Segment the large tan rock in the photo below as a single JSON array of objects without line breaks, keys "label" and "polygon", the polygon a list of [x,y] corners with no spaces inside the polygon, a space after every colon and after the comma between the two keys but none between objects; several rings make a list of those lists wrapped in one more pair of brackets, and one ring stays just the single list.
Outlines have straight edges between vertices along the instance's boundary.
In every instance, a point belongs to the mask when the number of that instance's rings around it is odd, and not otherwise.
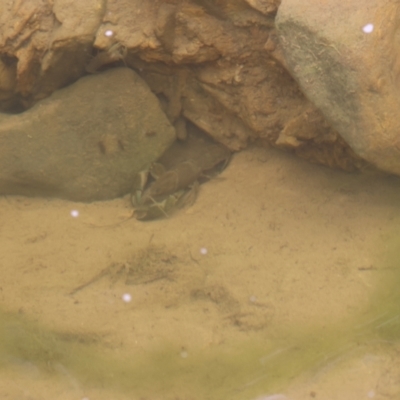
[{"label": "large tan rock", "polygon": [[81,201],[103,200],[121,196],[129,192],[136,174],[162,155],[175,139],[175,131],[161,110],[157,99],[138,75],[128,68],[118,68],[99,74],[85,77],[68,87],[55,92],[49,97],[25,112],[17,115],[0,114],[0,194],[45,195]]},{"label": "large tan rock", "polygon": [[389,0],[348,0],[344,1],[332,0],[283,0],[278,12],[276,22],[280,41],[288,67],[306,95],[324,114],[333,126],[356,153],[382,170],[400,175],[400,119],[398,115],[400,107],[400,86],[399,19],[400,8],[397,2]]}]

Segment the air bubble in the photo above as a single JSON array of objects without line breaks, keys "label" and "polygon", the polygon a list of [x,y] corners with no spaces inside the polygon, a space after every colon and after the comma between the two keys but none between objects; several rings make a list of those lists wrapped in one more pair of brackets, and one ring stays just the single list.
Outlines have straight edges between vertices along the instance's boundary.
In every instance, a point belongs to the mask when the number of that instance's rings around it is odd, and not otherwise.
[{"label": "air bubble", "polygon": [[70,214],[73,218],[77,218],[79,215],[79,211],[77,210],[71,210]]},{"label": "air bubble", "polygon": [[123,293],[122,300],[126,303],[127,303],[131,302],[132,298],[131,294],[127,293],[125,293],[124,295]]},{"label": "air bubble", "polygon": [[368,24],[364,25],[362,29],[364,33],[372,33],[374,29],[374,25],[370,23]]}]

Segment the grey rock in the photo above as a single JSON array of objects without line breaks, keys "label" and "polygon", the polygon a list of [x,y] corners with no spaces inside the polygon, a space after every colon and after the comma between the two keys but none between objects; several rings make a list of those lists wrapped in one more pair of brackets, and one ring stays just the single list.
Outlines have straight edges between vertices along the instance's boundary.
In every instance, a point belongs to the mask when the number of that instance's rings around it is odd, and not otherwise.
[{"label": "grey rock", "polygon": [[130,191],[133,177],[161,155],[175,140],[175,131],[160,108],[158,100],[139,76],[128,68],[116,68],[103,73],[85,77],[68,87],[55,92],[48,98],[21,114],[15,115],[0,114],[0,194],[10,194],[52,196],[78,201],[89,201],[109,199],[121,196]]},{"label": "grey rock", "polygon": [[367,4],[360,0],[348,0],[344,1],[330,0],[325,1],[315,0],[302,1],[294,0],[283,0],[277,15],[276,23],[286,62],[291,72],[308,98],[325,116],[357,155],[385,171],[400,175],[400,120],[397,113],[400,108],[399,84],[400,78],[398,8],[397,3],[390,0],[370,0]]}]

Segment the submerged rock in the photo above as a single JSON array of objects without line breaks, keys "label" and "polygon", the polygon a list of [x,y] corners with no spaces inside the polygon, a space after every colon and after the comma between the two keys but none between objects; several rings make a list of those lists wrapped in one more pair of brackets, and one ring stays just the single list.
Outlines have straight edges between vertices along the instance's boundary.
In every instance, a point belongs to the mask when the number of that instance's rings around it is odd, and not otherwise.
[{"label": "submerged rock", "polygon": [[292,151],[313,161],[350,170],[360,168],[360,159],[354,155],[349,146],[327,122],[322,114],[303,94],[287,71],[282,47],[277,38],[275,17],[281,0],[193,0],[160,2],[155,0],[89,0],[85,2],[18,2],[16,7],[5,7],[0,14],[0,25],[5,26],[0,32],[0,110],[16,112],[29,108],[58,89],[75,81],[88,72],[92,74],[118,65],[133,68],[158,96],[170,121],[175,127],[179,140],[186,137],[186,123],[191,122],[232,151],[239,151],[255,140]]},{"label": "submerged rock", "polygon": [[131,188],[133,177],[161,155],[175,140],[175,131],[160,108],[158,100],[139,76],[128,68],[117,68],[103,73],[85,77],[68,87],[55,92],[48,98],[38,103],[29,110],[17,115],[0,114],[0,194],[40,195],[53,196],[78,201],[89,201],[109,199],[121,196],[129,192]]},{"label": "submerged rock", "polygon": [[389,0],[370,0],[366,8],[365,3],[359,0],[338,1],[334,0],[312,0],[300,2],[296,0],[284,0],[280,6],[276,20],[279,36],[287,66],[300,85],[303,91],[316,107],[321,110],[330,123],[358,156],[385,171],[400,175],[400,121],[398,111],[400,107],[399,84],[400,70],[398,25],[399,9],[397,3]]}]

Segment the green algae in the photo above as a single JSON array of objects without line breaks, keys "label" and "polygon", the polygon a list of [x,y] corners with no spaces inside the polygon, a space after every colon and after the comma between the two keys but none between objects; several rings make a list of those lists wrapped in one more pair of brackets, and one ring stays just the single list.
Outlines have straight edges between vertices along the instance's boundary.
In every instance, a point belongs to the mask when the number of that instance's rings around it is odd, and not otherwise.
[{"label": "green algae", "polygon": [[331,326],[318,327],[318,321],[307,327],[273,327],[267,332],[257,332],[249,334],[246,340],[227,342],[204,349],[188,349],[184,356],[179,346],[173,343],[165,343],[140,354],[128,353],[125,357],[117,356],[94,335],[54,332],[19,315],[0,313],[0,367],[4,368],[15,363],[30,363],[45,373],[56,374],[65,371],[84,387],[105,387],[140,396],[156,396],[164,398],[185,397],[196,399],[224,399],[249,400],[265,393],[275,393],[287,387],[292,379],[303,374],[314,374],[339,360],[367,350],[371,343],[394,343],[400,339],[400,233],[383,238],[384,248],[376,263],[377,287],[367,307],[359,314]]},{"label": "green algae", "polygon": [[165,344],[144,354],[127,357],[116,357],[113,353],[102,346],[101,342],[77,335],[67,335],[48,331],[39,325],[7,314],[1,314],[0,342],[1,366],[18,362],[29,363],[50,374],[66,371],[85,387],[107,387],[126,393],[133,393],[137,395],[170,395],[191,396],[196,399],[250,399],[262,393],[276,391],[286,386],[291,379],[324,363],[328,363],[350,345],[353,338],[349,336],[348,329],[315,330],[301,332],[297,331],[289,335],[283,331],[280,339],[269,339],[260,333],[243,342],[227,343],[207,349],[195,349],[188,351],[187,357],[182,357],[180,348],[172,344]]}]

